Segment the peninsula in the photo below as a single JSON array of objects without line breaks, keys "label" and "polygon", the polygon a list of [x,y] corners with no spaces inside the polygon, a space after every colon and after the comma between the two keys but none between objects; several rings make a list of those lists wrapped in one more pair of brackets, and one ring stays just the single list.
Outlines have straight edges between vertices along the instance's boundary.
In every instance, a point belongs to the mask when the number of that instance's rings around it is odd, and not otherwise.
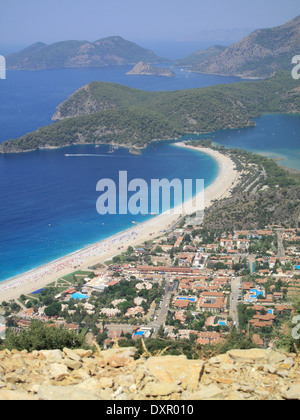
[{"label": "peninsula", "polygon": [[39,129],[20,138],[2,143],[0,147],[0,153],[20,153],[39,149],[58,148],[70,145],[83,144],[115,144],[130,148],[141,149],[145,147],[154,140],[177,139],[186,134],[193,133],[199,134],[218,130],[248,127],[255,125],[254,119],[266,113],[278,112],[295,113],[300,111],[299,103],[299,83],[291,77],[290,72],[278,72],[274,77],[261,81],[246,81],[228,85],[220,85],[196,89],[167,92],[148,92],[112,83],[98,82],[93,82],[83,87],[77,91],[58,107],[53,119],[60,120],[56,123]]}]

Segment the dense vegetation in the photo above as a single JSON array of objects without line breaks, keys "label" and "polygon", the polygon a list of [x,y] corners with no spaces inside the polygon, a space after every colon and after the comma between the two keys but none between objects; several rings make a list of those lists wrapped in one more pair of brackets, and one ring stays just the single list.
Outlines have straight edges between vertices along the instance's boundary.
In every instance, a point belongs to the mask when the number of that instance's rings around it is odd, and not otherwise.
[{"label": "dense vegetation", "polygon": [[175,124],[169,123],[166,118],[155,112],[136,109],[128,111],[123,110],[99,112],[93,113],[91,115],[69,119],[41,128],[14,141],[3,143],[0,149],[5,152],[13,152],[33,150],[50,147],[56,148],[73,144],[114,143],[142,147],[146,143],[156,138],[165,139],[176,137],[182,133]]},{"label": "dense vegetation", "polygon": [[25,350],[29,352],[35,350],[53,350],[58,349],[62,350],[64,347],[72,349],[73,348],[84,348],[86,345],[83,337],[72,331],[69,331],[63,328],[59,328],[45,324],[37,320],[31,321],[30,327],[19,334],[11,330],[8,331],[5,343],[5,348],[10,349],[8,350],[16,349],[20,351]]},{"label": "dense vegetation", "polygon": [[94,82],[86,87],[79,90],[58,108],[58,114],[63,120],[12,141],[4,142],[0,147],[0,152],[9,153],[33,150],[49,147],[60,147],[72,144],[92,143],[116,143],[129,146],[143,147],[153,140],[176,138],[184,134],[208,132],[223,129],[251,126],[255,124],[253,120],[264,113],[277,112],[300,112],[300,99],[297,81],[293,80],[289,73],[281,72],[274,77],[268,80],[256,82],[244,82],[228,85],[221,85],[198,89],[169,92],[146,92],[110,83]]}]

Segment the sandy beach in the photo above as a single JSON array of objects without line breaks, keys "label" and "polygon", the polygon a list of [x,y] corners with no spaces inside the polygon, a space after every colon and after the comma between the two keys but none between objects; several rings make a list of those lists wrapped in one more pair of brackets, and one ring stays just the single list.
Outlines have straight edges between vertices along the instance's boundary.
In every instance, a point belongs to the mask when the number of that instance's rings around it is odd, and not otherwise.
[{"label": "sandy beach", "polygon": [[[48,284],[76,270],[83,270],[100,262],[104,262],[110,260],[118,254],[127,250],[128,246],[135,246],[143,244],[146,241],[159,236],[167,229],[175,223],[181,216],[181,210],[177,207],[169,212],[157,216],[143,223],[137,224],[130,228],[95,244],[63,257],[57,260],[16,277],[0,283],[0,302],[18,298],[22,294],[28,294],[44,287]],[[215,181],[204,191],[204,207],[206,208],[215,200],[229,196],[231,190],[238,180],[238,173],[232,160],[228,157],[216,151],[210,149],[188,146],[183,143],[176,143],[175,146],[193,149],[210,155],[218,162],[219,168],[219,172]],[[193,198],[184,203],[184,214],[191,214],[195,212],[194,204]]]}]

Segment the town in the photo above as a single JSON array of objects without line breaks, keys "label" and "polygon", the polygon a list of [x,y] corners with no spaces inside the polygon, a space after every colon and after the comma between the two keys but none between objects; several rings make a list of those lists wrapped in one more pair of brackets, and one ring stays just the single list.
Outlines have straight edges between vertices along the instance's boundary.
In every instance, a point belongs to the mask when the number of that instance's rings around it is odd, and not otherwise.
[{"label": "town", "polygon": [[270,225],[261,230],[248,230],[217,233],[199,225],[194,226],[192,217],[183,220],[170,231],[135,248],[131,247],[111,260],[92,267],[85,271],[75,271],[42,289],[12,301],[2,303],[0,315],[4,316],[8,329],[18,332],[29,327],[33,320],[75,331],[84,337],[91,346],[95,343],[108,349],[117,343],[123,344],[151,338],[163,340],[185,341],[201,347],[222,348],[234,326],[255,347],[276,347],[276,341],[285,330],[286,324],[294,309],[293,298],[300,291],[300,228],[288,229],[278,225]]}]

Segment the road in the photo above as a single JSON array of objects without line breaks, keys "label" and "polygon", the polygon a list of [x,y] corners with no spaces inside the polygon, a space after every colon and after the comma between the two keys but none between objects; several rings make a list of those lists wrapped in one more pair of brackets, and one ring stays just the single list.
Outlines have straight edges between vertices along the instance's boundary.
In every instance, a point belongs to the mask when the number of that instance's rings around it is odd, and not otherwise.
[{"label": "road", "polygon": [[239,292],[241,295],[241,288],[240,290],[241,285],[241,281],[240,277],[237,277],[232,279],[231,284],[230,307],[230,315],[236,328],[239,329],[238,312],[237,307],[239,302],[238,298],[239,296]]},{"label": "road", "polygon": [[285,256],[285,251],[283,243],[283,233],[284,231],[280,229],[278,229],[277,232],[278,251],[278,258],[284,258]]},{"label": "road", "polygon": [[166,229],[166,233],[167,231],[168,233],[176,229],[177,226],[184,220],[187,215],[186,214],[181,216],[180,216],[178,220],[173,223],[170,227]]},{"label": "road", "polygon": [[154,334],[159,330],[160,326],[165,324],[166,318],[168,313],[170,301],[171,299],[171,290],[172,292],[168,279],[166,282],[166,290],[162,300],[161,308],[157,311],[155,315],[156,319],[153,321],[149,323],[148,327],[152,328],[154,330]]}]

